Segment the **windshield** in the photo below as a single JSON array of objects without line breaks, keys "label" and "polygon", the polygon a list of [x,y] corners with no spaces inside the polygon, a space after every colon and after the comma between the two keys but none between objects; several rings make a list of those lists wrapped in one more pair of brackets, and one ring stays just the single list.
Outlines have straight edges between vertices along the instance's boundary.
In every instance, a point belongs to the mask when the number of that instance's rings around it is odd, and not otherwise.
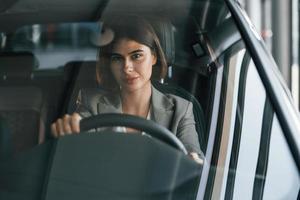
[{"label": "windshield", "polygon": [[[187,191],[179,194],[191,194],[196,197],[202,166],[206,161],[210,129],[215,101],[221,98],[215,93],[221,85],[217,78],[225,63],[223,56],[236,51],[232,47],[240,40],[240,36],[224,3],[220,1],[126,1],[120,0],[102,1],[72,2],[65,0],[62,6],[55,2],[42,5],[36,2],[36,10],[28,6],[23,7],[21,2],[10,8],[11,13],[20,12],[24,14],[24,20],[13,20],[11,24],[3,24],[0,34],[0,62],[1,88],[3,92],[4,111],[0,116],[0,120],[12,133],[12,137],[7,139],[11,142],[9,154],[15,156],[27,151],[40,152],[40,158],[51,159],[36,165],[51,164],[51,175],[47,184],[51,190],[56,191],[57,187],[54,177],[61,177],[60,173],[73,166],[80,167],[65,173],[77,172],[87,158],[94,162],[88,166],[100,166],[110,168],[110,172],[101,177],[105,180],[116,180],[129,172],[115,175],[113,171],[129,169],[135,175],[121,180],[135,179],[142,180],[152,177],[154,185],[160,175],[145,174],[145,169],[163,168],[168,172],[165,178],[166,183],[160,185],[158,194],[171,190],[168,185],[173,184],[177,191]],[[141,167],[137,169],[134,161],[130,162],[132,154],[138,158]],[[182,169],[184,176],[173,179],[172,173],[180,174]],[[153,156],[164,162],[151,162],[148,158]],[[86,168],[86,177],[93,177]],[[67,139],[74,135],[81,139]],[[4,15],[0,20],[6,20],[9,16]],[[91,136],[91,132],[104,133]],[[72,179],[70,175],[62,175],[67,179]],[[35,18],[34,12],[38,12],[39,19]],[[76,148],[76,154],[68,150]],[[114,164],[102,164],[112,160]],[[86,156],[85,151],[94,152]],[[153,188],[151,184],[143,188]],[[241,49],[243,44],[236,48]],[[91,172],[96,169],[92,167]]]},{"label": "windshield", "polygon": [[[1,37],[2,41],[1,50],[8,58],[12,52],[20,59],[27,59],[29,65],[34,62],[33,66],[24,66],[24,71],[31,67],[30,77],[38,80],[43,77],[57,83],[57,89],[49,94],[53,99],[56,95],[55,101],[50,103],[57,109],[62,109],[61,113],[71,113],[77,110],[80,93],[86,88],[94,87],[114,94],[119,93],[124,77],[127,82],[123,87],[133,84],[137,79],[141,79],[145,76],[150,76],[151,85],[163,93],[172,93],[193,102],[193,111],[196,116],[196,126],[197,132],[206,132],[206,121],[209,105],[209,87],[211,76],[211,68],[209,64],[215,53],[211,52],[208,39],[208,35],[221,24],[229,20],[230,16],[222,3],[212,2],[210,6],[206,7],[206,1],[175,1],[171,3],[164,3],[139,1],[132,3],[120,1],[109,1],[102,9],[100,17],[94,18],[92,22],[71,22],[47,23],[22,26],[10,32],[2,32]],[[147,48],[151,49],[150,54],[155,54],[152,63],[153,69],[150,75],[137,66],[142,59],[147,58]],[[149,24],[159,44],[152,41],[150,37],[142,37],[138,33],[149,27],[141,24]],[[131,62],[134,72],[130,75],[119,69],[127,62]],[[207,134],[199,134],[201,151],[205,152]],[[144,111],[144,117],[151,118],[152,108]],[[50,121],[60,115],[55,110],[50,116]],[[219,12],[219,15],[205,14],[205,9],[211,13]],[[141,45],[129,49],[129,45]],[[71,89],[67,83],[71,83]],[[121,49],[120,45],[126,47]],[[24,80],[19,78],[18,82]],[[110,65],[111,69],[107,70]]]},{"label": "windshield", "polygon": [[279,82],[269,69],[272,62],[257,62],[270,59],[261,45],[254,45],[254,29],[245,22],[237,1],[209,0],[48,0],[5,0],[0,2],[0,199],[64,199],[137,199],[254,199],[258,198],[273,199],[296,199],[299,192],[299,171],[295,162],[298,158],[294,148],[297,143],[289,135],[293,129],[285,123],[297,121],[283,105],[288,101]]},{"label": "windshield", "polygon": [[[205,155],[208,139],[208,123],[210,119],[215,78],[216,70],[220,65],[213,61],[223,52],[223,46],[219,44],[222,40],[218,34],[227,28],[227,24],[232,25],[230,15],[224,4],[218,1],[179,1],[154,2],[138,1],[127,2],[116,0],[105,2],[99,2],[99,8],[95,8],[95,2],[80,4],[83,13],[78,13],[77,17],[73,16],[74,12],[72,7],[65,6],[65,15],[55,8],[55,4],[49,4],[49,11],[44,11],[44,7],[39,7],[40,20],[36,20],[29,12],[26,19],[29,23],[18,20],[11,24],[5,24],[1,33],[1,72],[3,85],[18,87],[27,87],[21,89],[38,96],[43,101],[32,106],[35,110],[45,109],[42,120],[46,130],[31,142],[38,140],[40,144],[48,138],[56,138],[71,132],[80,132],[79,121],[83,118],[87,118],[98,114],[117,113],[132,115],[156,122],[173,133],[190,153],[195,153],[203,161]],[[116,125],[113,130],[124,132],[135,132],[135,128]],[[11,8],[11,13],[16,12],[23,6],[18,4]],[[73,113],[79,114],[75,127],[73,127]],[[52,9],[61,19],[55,19],[50,16]],[[28,95],[28,106],[31,107],[30,95]],[[231,45],[236,40],[229,41],[226,45]],[[20,150],[28,147],[20,145]],[[35,88],[33,92],[27,86]],[[69,123],[66,127],[65,121]],[[65,115],[67,119],[63,120]]]}]

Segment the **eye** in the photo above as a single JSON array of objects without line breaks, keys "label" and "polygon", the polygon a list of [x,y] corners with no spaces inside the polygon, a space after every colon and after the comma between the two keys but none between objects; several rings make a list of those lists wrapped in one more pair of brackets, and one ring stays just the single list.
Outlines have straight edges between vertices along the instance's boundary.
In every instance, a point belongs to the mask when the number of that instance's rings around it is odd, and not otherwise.
[{"label": "eye", "polygon": [[132,57],[133,60],[140,60],[138,59],[142,58],[143,54],[137,53],[135,54],[133,54]]},{"label": "eye", "polygon": [[122,60],[123,60],[121,56],[112,55],[110,58],[111,62],[116,62],[114,63],[118,62],[122,62]]}]

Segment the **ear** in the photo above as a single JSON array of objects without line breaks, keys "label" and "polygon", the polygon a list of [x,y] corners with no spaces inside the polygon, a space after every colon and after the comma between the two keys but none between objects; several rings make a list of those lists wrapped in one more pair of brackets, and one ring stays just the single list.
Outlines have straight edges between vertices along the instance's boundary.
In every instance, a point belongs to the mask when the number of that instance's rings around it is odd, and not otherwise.
[{"label": "ear", "polygon": [[157,57],[156,52],[153,52],[152,55],[152,66],[154,66],[157,62]]}]

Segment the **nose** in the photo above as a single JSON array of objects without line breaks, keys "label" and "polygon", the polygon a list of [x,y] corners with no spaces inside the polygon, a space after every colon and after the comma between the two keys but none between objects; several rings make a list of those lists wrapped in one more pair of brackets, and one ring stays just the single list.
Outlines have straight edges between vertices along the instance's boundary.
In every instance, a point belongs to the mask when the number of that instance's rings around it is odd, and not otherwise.
[{"label": "nose", "polygon": [[125,73],[131,73],[133,70],[133,64],[129,59],[125,59],[124,64],[124,68],[123,69]]}]

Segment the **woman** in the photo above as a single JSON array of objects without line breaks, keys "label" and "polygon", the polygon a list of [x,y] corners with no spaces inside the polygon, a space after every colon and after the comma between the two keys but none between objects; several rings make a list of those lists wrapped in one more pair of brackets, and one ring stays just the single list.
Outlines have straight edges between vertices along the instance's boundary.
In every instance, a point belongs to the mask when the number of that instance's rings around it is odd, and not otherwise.
[{"label": "woman", "polygon": [[[164,95],[153,87],[151,83],[151,79],[162,79],[166,76],[167,66],[165,56],[162,50],[159,40],[152,27],[149,23],[142,19],[137,17],[130,17],[126,19],[115,20],[108,25],[113,31],[112,41],[108,44],[100,48],[99,55],[99,61],[97,65],[97,77],[99,84],[111,92],[98,94],[96,101],[90,101],[89,97],[83,91],[78,100],[78,109],[73,115],[67,115],[53,123],[51,127],[53,136],[58,137],[67,134],[76,133],[80,132],[79,124],[80,118],[103,113],[124,113],[134,115],[152,120],[166,127],[174,133],[182,142],[193,159],[199,163],[203,162],[199,155],[202,155],[195,127],[195,123],[193,114],[192,103],[177,96],[173,95]],[[118,127],[121,131],[129,133],[134,131],[134,129]]]}]

